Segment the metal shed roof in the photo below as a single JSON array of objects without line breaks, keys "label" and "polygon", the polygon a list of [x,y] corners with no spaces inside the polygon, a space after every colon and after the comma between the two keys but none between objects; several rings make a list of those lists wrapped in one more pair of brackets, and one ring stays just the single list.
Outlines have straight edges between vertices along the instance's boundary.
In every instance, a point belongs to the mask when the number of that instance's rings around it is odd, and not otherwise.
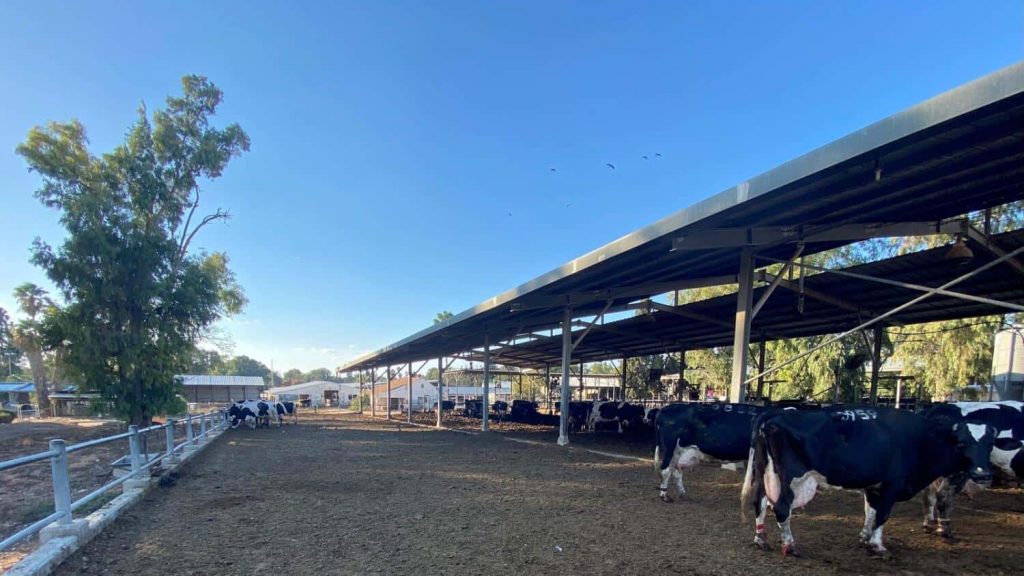
[{"label": "metal shed roof", "polygon": [[580,316],[599,313],[607,305],[618,306],[645,297],[692,286],[712,277],[722,284],[737,271],[742,243],[731,242],[736,233],[757,244],[758,255],[780,258],[791,256],[794,241],[804,240],[806,255],[854,241],[840,233],[844,225],[934,222],[1024,198],[1024,63],[1018,63],[938,96],[864,128],[660,220],[437,324],[339,367],[346,371],[449,355],[483,345],[485,333],[494,341],[510,338],[524,331],[557,324],[566,305]]},{"label": "metal shed roof", "polygon": [[[776,290],[752,322],[752,339],[773,340],[836,333],[855,327],[865,319],[904,303],[921,294],[917,290],[826,273],[805,277],[805,293],[827,294],[833,303],[805,296],[802,314],[798,309],[798,292],[782,289]],[[730,322],[722,321],[735,313],[736,295],[730,294],[681,306],[687,317],[667,312],[655,312],[596,326],[573,352],[573,360],[586,362],[627,356],[638,356],[733,345],[733,329]],[[976,256],[968,267],[945,258],[949,248],[942,247],[844,269],[862,275],[915,284],[939,285],[994,259],[976,242],[968,242]],[[946,296],[936,295],[891,317],[889,324],[911,324],[1004,313],[1006,308]],[[1024,305],[1024,277],[1008,268],[994,267],[956,286],[958,292]],[[494,362],[537,368],[560,362],[561,338],[556,336],[491,352]],[[1024,229],[993,237],[999,246],[1009,250],[1024,246]],[[763,287],[755,290],[755,301],[767,289]]]},{"label": "metal shed roof", "polygon": [[176,377],[183,379],[183,385],[188,386],[232,386],[263,387],[265,383],[262,377],[256,376],[233,376],[211,375],[180,375]]}]

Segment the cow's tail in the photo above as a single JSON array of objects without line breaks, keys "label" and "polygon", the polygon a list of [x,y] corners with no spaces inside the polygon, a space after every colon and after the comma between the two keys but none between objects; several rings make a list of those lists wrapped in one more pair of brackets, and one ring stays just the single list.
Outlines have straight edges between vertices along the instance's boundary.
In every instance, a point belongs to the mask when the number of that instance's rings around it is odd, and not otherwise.
[{"label": "cow's tail", "polygon": [[752,437],[744,481],[741,493],[741,516],[744,520],[748,519],[747,513],[758,506],[764,492],[764,475],[768,459],[766,439],[761,432],[761,425],[755,425]]}]

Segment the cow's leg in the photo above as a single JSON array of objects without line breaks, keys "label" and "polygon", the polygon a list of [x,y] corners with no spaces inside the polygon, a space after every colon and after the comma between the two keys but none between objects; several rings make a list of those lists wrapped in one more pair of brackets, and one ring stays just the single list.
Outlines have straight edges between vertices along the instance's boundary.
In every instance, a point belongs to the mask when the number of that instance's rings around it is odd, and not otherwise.
[{"label": "cow's leg", "polygon": [[860,542],[863,544],[868,544],[872,537],[874,530],[877,514],[875,509],[871,505],[866,494],[864,496],[864,504],[865,520],[863,528],[860,534]]},{"label": "cow's leg", "polygon": [[783,556],[788,556],[799,557],[799,553],[791,529],[791,519],[790,496],[784,496],[780,501],[776,502],[773,507],[782,536],[782,552]]},{"label": "cow's leg", "polygon": [[922,499],[924,510],[924,518],[922,526],[926,532],[934,532],[937,524],[936,514],[937,496],[942,484],[945,482],[945,478],[940,478],[929,485],[923,493]]},{"label": "cow's leg", "polygon": [[661,453],[660,472],[662,479],[659,489],[659,497],[665,502],[670,502],[674,499],[668,494],[668,489],[669,483],[676,469],[676,463],[678,459],[678,455],[675,447],[666,448],[663,444],[658,447]]},{"label": "cow's leg", "polygon": [[937,525],[935,531],[936,534],[944,538],[953,539],[953,534],[951,529],[950,520],[954,503],[956,490],[952,483],[944,479],[942,485],[936,493],[935,504]]},{"label": "cow's leg", "polygon": [[762,550],[769,550],[770,546],[767,535],[765,520],[768,507],[768,501],[766,496],[762,496],[758,501],[755,507],[757,511],[757,515],[755,521],[755,530],[754,545]]},{"label": "cow's leg", "polygon": [[782,556],[800,556],[790,527],[791,513],[793,509],[794,495],[792,488],[792,483],[786,481],[780,472],[783,468],[775,466],[773,459],[769,456],[768,462],[765,472],[766,497],[772,502],[773,509],[782,535]]},{"label": "cow's leg", "polygon": [[883,485],[879,492],[865,491],[866,505],[874,509],[874,521],[871,527],[871,535],[867,542],[870,553],[884,557],[888,557],[888,552],[882,542],[883,527],[889,516],[896,501],[897,489]]}]

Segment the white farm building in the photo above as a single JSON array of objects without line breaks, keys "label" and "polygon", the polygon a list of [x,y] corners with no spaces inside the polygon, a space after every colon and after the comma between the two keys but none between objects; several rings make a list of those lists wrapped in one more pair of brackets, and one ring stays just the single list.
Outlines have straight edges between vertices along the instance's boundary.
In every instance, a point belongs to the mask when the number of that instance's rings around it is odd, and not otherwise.
[{"label": "white farm building", "polygon": [[272,401],[291,401],[296,402],[303,406],[334,407],[346,407],[358,396],[359,390],[358,384],[330,382],[326,381],[314,381],[294,385],[272,388],[266,393]]}]

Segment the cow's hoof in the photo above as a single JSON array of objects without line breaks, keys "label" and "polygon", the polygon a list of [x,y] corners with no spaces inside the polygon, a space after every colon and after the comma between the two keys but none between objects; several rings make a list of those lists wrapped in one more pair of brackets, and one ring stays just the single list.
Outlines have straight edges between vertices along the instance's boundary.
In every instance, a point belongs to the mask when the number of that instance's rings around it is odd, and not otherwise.
[{"label": "cow's hoof", "polygon": [[757,548],[762,551],[770,551],[771,547],[766,538],[766,534],[764,535],[756,535],[753,541],[753,545]]},{"label": "cow's hoof", "polygon": [[663,502],[668,503],[672,503],[674,500],[671,496],[666,493],[661,493],[660,498]]},{"label": "cow's hoof", "polygon": [[927,533],[935,533],[937,528],[936,523],[932,522],[924,522],[922,525],[923,530]]},{"label": "cow's hoof", "polygon": [[801,556],[799,552],[795,543],[790,544],[784,544],[782,549],[782,553],[783,557],[789,557],[798,558]]},{"label": "cow's hoof", "polygon": [[874,558],[887,560],[891,559],[891,555],[887,549],[883,548],[879,549],[872,546],[873,547],[868,547],[867,551],[869,556]]}]

